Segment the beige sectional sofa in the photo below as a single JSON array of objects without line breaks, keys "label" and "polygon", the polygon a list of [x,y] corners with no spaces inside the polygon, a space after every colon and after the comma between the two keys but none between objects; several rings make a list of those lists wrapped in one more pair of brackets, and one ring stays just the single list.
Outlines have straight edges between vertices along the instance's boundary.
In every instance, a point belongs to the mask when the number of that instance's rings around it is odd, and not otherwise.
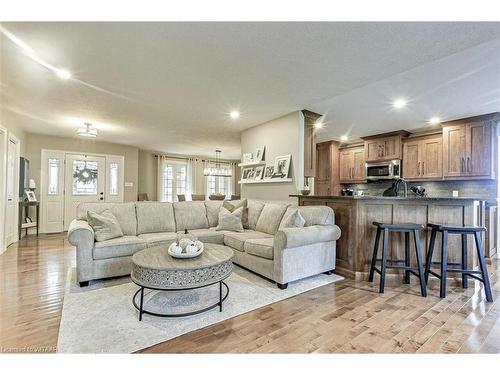
[{"label": "beige sectional sofa", "polygon": [[[168,245],[175,241],[177,234],[187,229],[203,242],[223,244],[234,249],[233,262],[276,282],[280,288],[285,288],[289,282],[324,272],[331,272],[335,267],[336,241],[340,236],[340,229],[335,225],[333,209],[325,206],[310,206],[298,207],[282,202],[247,200],[248,223],[244,232],[216,231],[221,201],[205,201],[166,203],[158,202],[104,203],[81,203],[77,209],[77,218],[70,225],[68,232],[68,241],[76,247],[77,263],[77,279],[81,286],[87,285],[90,280],[130,274],[131,268],[131,258],[134,253],[145,248],[160,245]],[[124,233],[123,237],[95,243],[93,230],[86,220],[88,209],[99,213],[108,208],[117,218]],[[285,228],[280,224],[297,208],[305,220],[305,226],[300,228]]]}]

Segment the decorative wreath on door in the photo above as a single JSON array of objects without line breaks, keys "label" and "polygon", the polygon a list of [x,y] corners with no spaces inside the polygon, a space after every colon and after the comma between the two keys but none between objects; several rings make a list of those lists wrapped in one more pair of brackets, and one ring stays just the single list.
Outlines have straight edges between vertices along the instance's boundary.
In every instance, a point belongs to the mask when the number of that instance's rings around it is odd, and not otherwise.
[{"label": "decorative wreath on door", "polygon": [[75,178],[79,181],[85,184],[87,184],[91,182],[96,180],[98,175],[98,171],[99,170],[86,167],[83,167],[85,168],[75,170],[73,176],[73,178]]}]

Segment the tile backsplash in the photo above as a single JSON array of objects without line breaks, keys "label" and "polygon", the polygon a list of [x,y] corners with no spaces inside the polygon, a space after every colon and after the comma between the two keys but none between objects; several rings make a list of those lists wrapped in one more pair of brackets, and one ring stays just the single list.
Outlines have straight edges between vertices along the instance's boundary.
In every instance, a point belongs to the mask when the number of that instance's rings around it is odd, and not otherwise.
[{"label": "tile backsplash", "polygon": [[[495,199],[497,195],[497,180],[468,180],[466,181],[432,181],[408,182],[408,194],[414,194],[410,190],[410,186],[421,186],[425,188],[428,196],[433,197],[452,197],[452,191],[457,189],[459,197],[484,198]],[[392,181],[380,181],[378,182],[371,182],[360,184],[355,184],[343,185],[343,187],[355,190],[362,190],[363,194],[372,195],[382,195],[383,191],[391,187]],[[404,185],[400,185],[400,189],[402,189]]]}]

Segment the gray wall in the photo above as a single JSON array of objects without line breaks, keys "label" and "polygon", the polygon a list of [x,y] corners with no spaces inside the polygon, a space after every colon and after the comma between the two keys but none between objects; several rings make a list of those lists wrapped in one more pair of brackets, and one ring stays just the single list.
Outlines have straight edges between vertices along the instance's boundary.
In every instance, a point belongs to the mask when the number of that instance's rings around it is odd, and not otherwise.
[{"label": "gray wall", "polygon": [[295,194],[303,187],[304,151],[304,119],[300,110],[245,130],[241,133],[241,145],[242,153],[254,152],[258,147],[263,145],[266,147],[265,152],[265,160],[268,165],[273,165],[275,157],[284,155],[291,154],[291,176],[294,182],[286,183],[269,183],[241,185],[241,194],[243,198],[266,199],[287,200],[294,201],[296,198],[290,198],[288,194]]},{"label": "gray wall", "polygon": [[139,178],[138,185],[138,193],[145,193],[148,195],[148,199],[156,201],[157,199],[157,169],[158,164],[157,159],[155,156],[156,152],[147,150],[139,150],[139,158],[138,162],[139,166],[138,174]]},{"label": "gray wall", "polygon": [[43,149],[95,153],[108,154],[124,156],[124,182],[133,182],[133,187],[124,187],[124,201],[137,201],[138,177],[138,159],[139,149],[136,147],[92,140],[88,140],[84,138],[73,138],[59,137],[30,133],[27,136],[26,152],[26,156],[30,163],[30,177],[34,179],[37,185],[40,186],[41,161],[41,150]]}]

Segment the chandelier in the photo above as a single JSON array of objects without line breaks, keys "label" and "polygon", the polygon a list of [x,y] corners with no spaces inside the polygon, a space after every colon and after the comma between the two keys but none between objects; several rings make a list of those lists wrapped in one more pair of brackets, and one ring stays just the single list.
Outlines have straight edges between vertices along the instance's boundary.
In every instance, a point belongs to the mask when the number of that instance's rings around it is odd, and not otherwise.
[{"label": "chandelier", "polygon": [[232,175],[231,169],[225,166],[221,168],[220,156],[221,150],[215,150],[216,155],[215,160],[215,162],[211,161],[208,161],[208,165],[204,170],[204,176],[210,176],[227,177],[231,177]]},{"label": "chandelier", "polygon": [[80,136],[89,137],[97,137],[97,130],[95,129],[91,129],[92,124],[89,123],[85,123],[85,128],[80,128],[77,130],[77,134]]}]

